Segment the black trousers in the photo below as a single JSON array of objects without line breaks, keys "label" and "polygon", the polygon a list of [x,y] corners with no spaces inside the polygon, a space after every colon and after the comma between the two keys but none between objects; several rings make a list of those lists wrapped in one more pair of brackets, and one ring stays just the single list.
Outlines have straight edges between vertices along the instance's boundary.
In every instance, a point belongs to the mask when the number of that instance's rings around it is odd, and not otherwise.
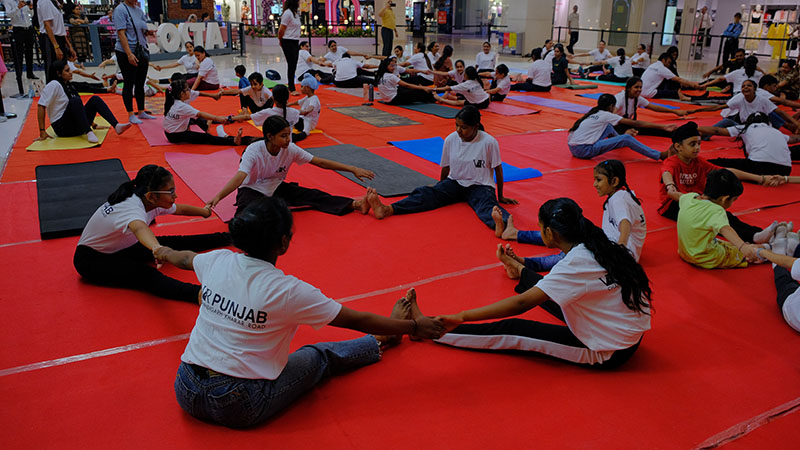
[{"label": "black trousers", "polygon": [[[800,285],[797,281],[793,279],[789,270],[780,266],[776,265],[773,270],[774,272],[774,278],[777,294],[777,304],[781,310],[787,298],[794,293],[795,293]],[[796,258],[800,258],[800,245],[795,250],[793,256]]]},{"label": "black trousers", "polygon": [[91,82],[71,81],[72,86],[76,88],[78,92],[89,93],[108,93],[108,87],[104,86],[101,82]]},{"label": "black trousers", "polygon": [[[730,212],[726,211],[727,218],[731,227],[744,242],[753,242],[754,235],[762,230],[762,228],[748,224],[742,221]],[[669,208],[661,215],[664,217],[673,220],[677,220],[679,209],[679,203],[675,201],[671,201]]]},{"label": "black trousers", "polygon": [[313,76],[319,76],[319,83],[326,84],[332,84],[334,81],[334,76],[333,74],[314,69],[312,69],[305,72],[298,77],[298,79],[302,79],[306,74],[310,74]]},{"label": "black trousers", "polygon": [[414,89],[402,86],[397,86],[397,95],[387,104],[398,105],[407,105],[419,102],[430,103],[436,101],[432,94],[420,89]]},{"label": "black trousers", "polygon": [[759,175],[780,175],[787,176],[791,174],[792,167],[773,163],[754,161],[744,158],[717,158],[709,160],[710,163],[723,167],[732,168]]},{"label": "black trousers", "polygon": [[32,78],[34,66],[33,61],[34,34],[33,27],[23,28],[25,27],[13,27],[12,32],[14,43],[19,60],[19,62],[15,61],[16,68],[15,69],[16,72],[21,73],[23,55],[25,60],[27,76]]},{"label": "black trousers", "polygon": [[266,109],[273,107],[274,102],[273,98],[269,98],[263,106],[258,106],[253,99],[249,95],[245,96],[240,94],[240,104],[242,107],[242,109],[248,108],[252,114],[253,113]]},{"label": "black trousers", "polygon": [[[178,300],[197,304],[199,300],[198,295],[200,288],[198,284],[186,283],[166,276],[150,264],[154,259],[152,252],[138,242],[134,245],[115,253],[107,254],[82,245],[77,247],[73,259],[74,267],[83,278],[95,284],[132,289],[142,290],[163,298]],[[189,250],[197,252],[230,245],[230,237],[228,233],[214,233],[190,236],[158,236],[159,244],[178,250]]]},{"label": "black trousers", "polygon": [[726,70],[730,65],[730,60],[731,58],[739,47],[739,42],[738,38],[727,38],[724,44],[723,48],[722,65]]},{"label": "black trousers", "polygon": [[374,77],[369,77],[361,75],[345,80],[334,81],[334,86],[342,88],[359,88],[366,84],[374,85],[375,81]]},{"label": "black trousers", "polygon": [[568,46],[566,48],[569,53],[574,54],[574,45],[578,42],[579,38],[579,32],[577,31],[571,31],[570,34],[570,38]]},{"label": "black trousers", "polygon": [[796,144],[798,145],[794,145],[790,146],[790,150],[791,156],[792,161],[800,161],[800,144]]},{"label": "black trousers", "polygon": [[[638,128],[637,131],[639,135],[648,136],[657,136],[662,137],[671,138],[672,133],[662,129],[648,128]],[[619,123],[613,127],[618,134],[623,134],[629,129],[634,128],[634,127],[623,125]]]},{"label": "black trousers", "polygon": [[98,114],[106,120],[114,128],[118,123],[113,114],[103,100],[97,96],[92,96],[84,105],[80,96],[76,96],[69,99],[66,112],[57,120],[50,123],[57,136],[62,137],[66,137],[79,136],[92,130],[91,125]]},{"label": "black trousers", "polygon": [[122,74],[124,83],[122,94],[123,102],[127,112],[133,112],[133,100],[135,96],[138,111],[145,111],[145,103],[144,86],[147,80],[147,74],[149,66],[149,59],[139,60],[136,66],[132,65],[128,60],[127,56],[124,52],[116,51],[117,63]]},{"label": "black trousers", "polygon": [[[235,145],[233,136],[222,137],[206,133],[202,133],[189,130],[176,133],[171,133],[164,131],[168,141],[172,143],[182,143],[231,146]],[[258,139],[250,136],[242,136],[241,145],[246,145]],[[201,127],[203,127],[199,124],[197,125]]]},{"label": "black trousers", "polygon": [[387,57],[391,56],[393,47],[394,30],[385,27],[381,27],[381,37],[383,42],[382,55]]},{"label": "black trousers", "polygon": [[511,89],[513,91],[542,92],[548,92],[551,90],[551,86],[542,86],[534,84],[529,80],[524,81],[526,82],[512,84]]},{"label": "black trousers", "polygon": [[[46,80],[47,82],[52,81],[50,73],[50,67],[55,60],[56,62],[56,51],[46,33],[40,33],[40,47],[42,50]],[[56,41],[62,52],[64,61],[66,61],[68,56],[68,49],[66,36],[54,36]]]},{"label": "black trousers", "polygon": [[633,69],[632,67],[633,75],[640,78],[646,69],[638,68],[634,67]]},{"label": "black trousers", "polygon": [[403,80],[410,84],[412,84],[424,86],[429,86],[434,84],[432,80],[429,80],[417,74],[405,78],[407,79]]},{"label": "black trousers", "polygon": [[286,58],[287,66],[287,86],[289,87],[290,93],[296,91],[295,84],[295,75],[299,54],[299,41],[291,39],[282,39],[281,43],[281,47]]},{"label": "black trousers", "polygon": [[[326,213],[341,216],[353,211],[353,199],[345,197],[331,195],[321,190],[302,187],[297,183],[282,182],[274,192],[273,197],[281,198],[285,200],[290,207],[305,207]],[[264,193],[245,187],[240,187],[237,192],[236,201],[235,205],[237,206],[236,215],[240,214],[251,202],[264,197]]]}]

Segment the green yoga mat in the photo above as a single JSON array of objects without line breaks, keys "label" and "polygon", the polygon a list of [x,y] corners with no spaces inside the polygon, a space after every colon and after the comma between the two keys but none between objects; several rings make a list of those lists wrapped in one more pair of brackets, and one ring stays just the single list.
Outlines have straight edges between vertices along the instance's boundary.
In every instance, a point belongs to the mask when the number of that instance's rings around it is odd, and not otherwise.
[{"label": "green yoga mat", "polygon": [[389,127],[413,125],[421,125],[421,123],[412,120],[408,118],[381,110],[368,106],[351,106],[347,107],[333,107],[329,109],[354,118],[376,127]]}]

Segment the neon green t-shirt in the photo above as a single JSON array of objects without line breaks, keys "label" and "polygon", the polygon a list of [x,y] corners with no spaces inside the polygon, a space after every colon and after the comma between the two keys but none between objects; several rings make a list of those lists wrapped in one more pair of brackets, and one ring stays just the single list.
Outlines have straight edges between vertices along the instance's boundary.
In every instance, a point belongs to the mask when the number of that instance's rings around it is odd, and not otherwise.
[{"label": "neon green t-shirt", "polygon": [[678,252],[681,258],[685,261],[703,268],[723,268],[746,267],[747,263],[742,253],[727,241],[719,240],[717,236],[722,228],[730,225],[724,208],[708,200],[700,199],[698,193],[689,193],[681,196],[679,202],[680,209],[677,218]]}]

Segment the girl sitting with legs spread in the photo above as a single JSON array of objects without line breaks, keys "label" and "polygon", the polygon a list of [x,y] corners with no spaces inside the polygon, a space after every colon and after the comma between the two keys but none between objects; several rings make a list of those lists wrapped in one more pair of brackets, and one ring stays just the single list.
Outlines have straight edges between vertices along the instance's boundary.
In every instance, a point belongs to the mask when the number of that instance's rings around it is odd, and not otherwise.
[{"label": "girl sitting with legs spread", "polygon": [[479,109],[484,109],[488,107],[491,101],[490,95],[485,91],[481,80],[476,69],[471,66],[465,69],[465,76],[466,80],[464,82],[454,86],[446,86],[433,89],[436,92],[450,92],[463,95],[464,99],[453,99],[447,96],[441,97],[436,97],[437,102],[455,106],[464,106],[471,105]]}]

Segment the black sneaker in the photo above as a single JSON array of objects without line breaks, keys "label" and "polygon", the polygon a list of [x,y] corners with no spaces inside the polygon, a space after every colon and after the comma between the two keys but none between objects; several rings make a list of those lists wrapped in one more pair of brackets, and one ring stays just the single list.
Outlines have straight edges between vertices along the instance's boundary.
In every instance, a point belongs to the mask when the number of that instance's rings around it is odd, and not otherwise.
[{"label": "black sneaker", "polygon": [[27,77],[27,79],[36,80],[40,79],[34,74],[28,74]]}]

